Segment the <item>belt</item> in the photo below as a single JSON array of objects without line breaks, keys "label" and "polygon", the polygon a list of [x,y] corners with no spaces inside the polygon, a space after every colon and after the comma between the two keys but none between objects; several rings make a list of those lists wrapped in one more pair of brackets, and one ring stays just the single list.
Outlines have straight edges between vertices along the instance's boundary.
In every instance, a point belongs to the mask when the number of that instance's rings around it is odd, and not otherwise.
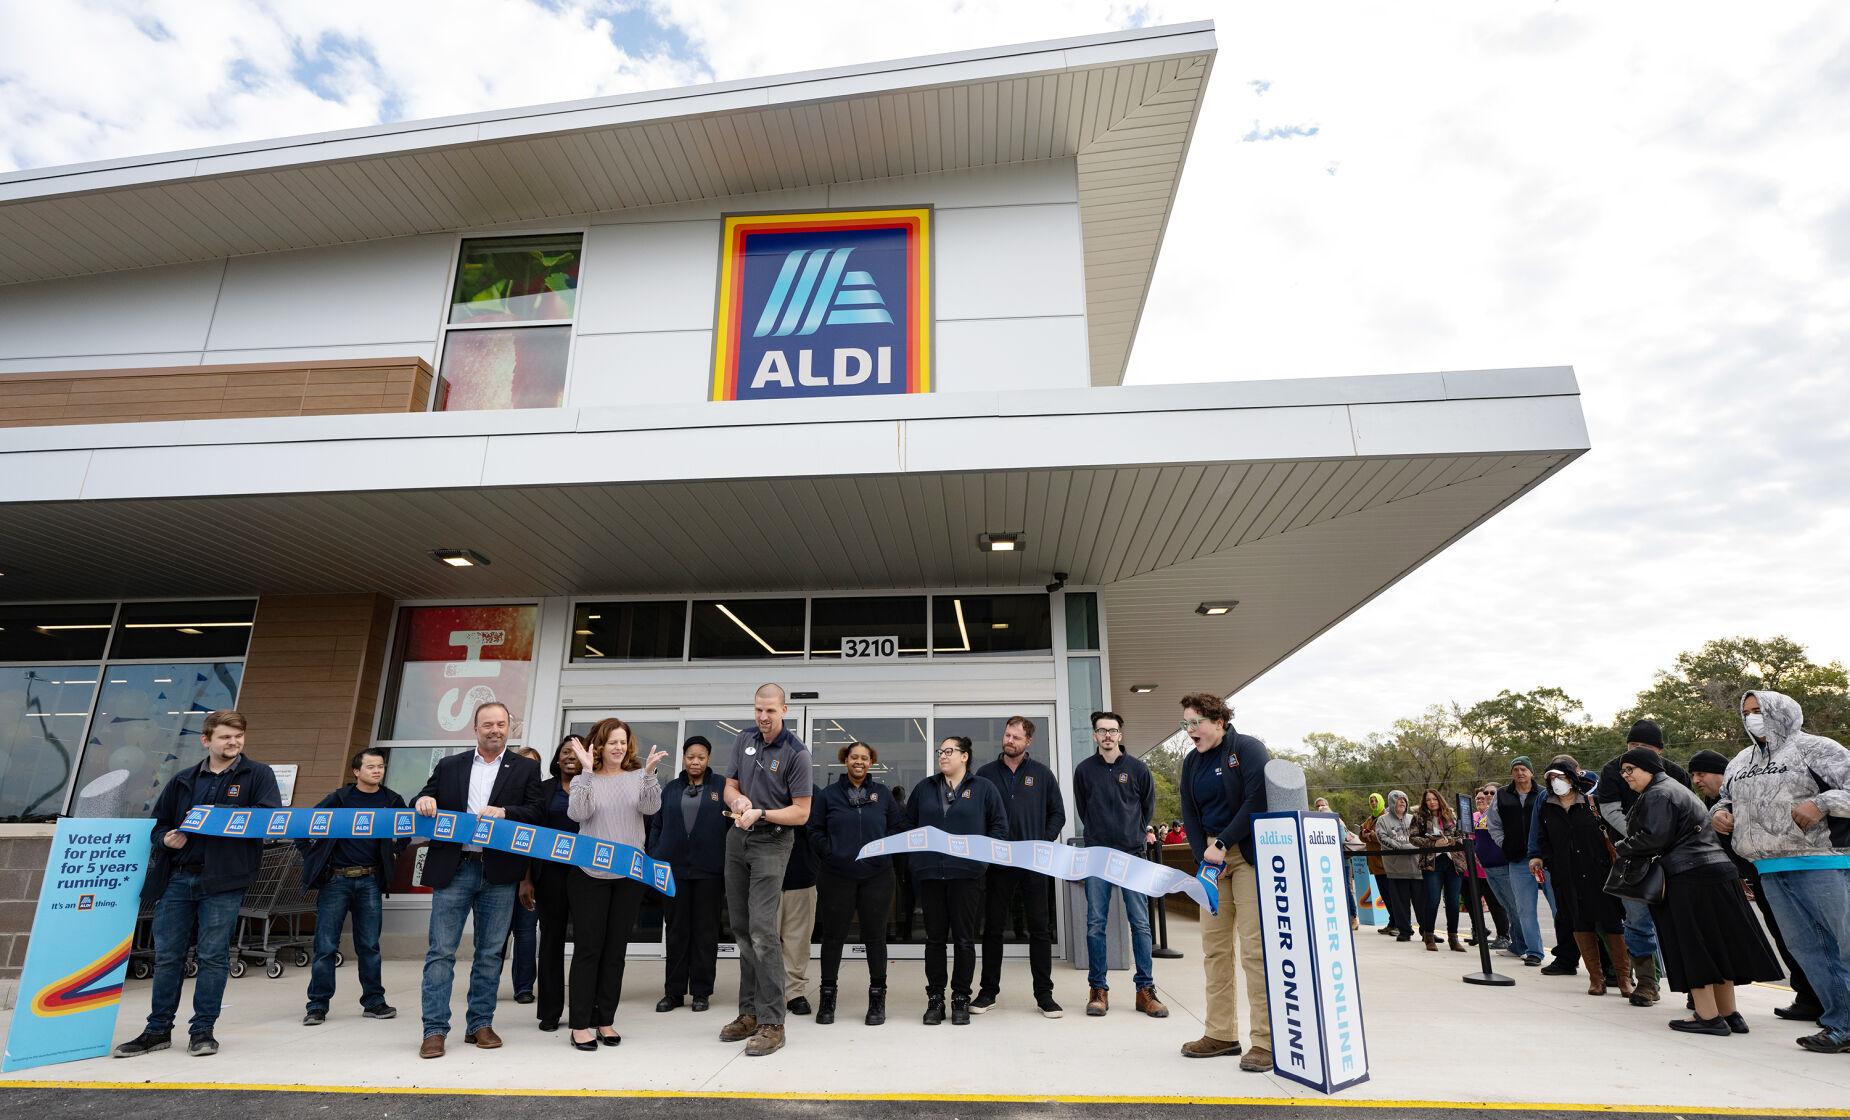
[{"label": "belt", "polygon": [[483,853],[479,851],[463,851],[461,854],[461,860],[467,862],[471,861],[480,862],[483,857]]},{"label": "belt", "polygon": [[332,869],[332,874],[352,879],[362,878],[372,875],[375,869],[371,867],[350,866]]}]

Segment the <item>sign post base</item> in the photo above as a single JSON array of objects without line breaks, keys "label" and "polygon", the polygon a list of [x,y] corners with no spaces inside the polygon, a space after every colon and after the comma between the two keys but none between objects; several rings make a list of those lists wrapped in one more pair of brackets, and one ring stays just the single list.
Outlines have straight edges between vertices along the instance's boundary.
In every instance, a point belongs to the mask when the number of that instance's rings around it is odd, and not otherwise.
[{"label": "sign post base", "polygon": [[1514,978],[1493,972],[1476,972],[1463,974],[1462,981],[1468,984],[1491,986],[1513,986],[1515,982]]}]

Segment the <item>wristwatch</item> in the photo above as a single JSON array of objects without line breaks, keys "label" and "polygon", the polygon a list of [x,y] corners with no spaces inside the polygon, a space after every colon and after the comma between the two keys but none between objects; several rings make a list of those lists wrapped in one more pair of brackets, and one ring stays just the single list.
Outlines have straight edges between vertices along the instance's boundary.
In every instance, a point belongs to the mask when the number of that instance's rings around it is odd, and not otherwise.
[{"label": "wristwatch", "polygon": [[1214,837],[1209,839],[1208,843],[1220,851],[1225,852],[1226,848],[1224,844],[1219,837]]}]

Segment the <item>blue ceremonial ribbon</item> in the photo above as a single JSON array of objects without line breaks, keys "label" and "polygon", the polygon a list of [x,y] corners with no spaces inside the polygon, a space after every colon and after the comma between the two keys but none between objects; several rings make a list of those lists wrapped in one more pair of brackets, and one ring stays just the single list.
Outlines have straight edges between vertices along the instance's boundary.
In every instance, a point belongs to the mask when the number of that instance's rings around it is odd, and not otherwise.
[{"label": "blue ceremonial ribbon", "polygon": [[1070,882],[1095,877],[1149,897],[1183,892],[1213,914],[1218,914],[1217,870],[1205,865],[1193,875],[1111,848],[1082,848],[1044,841],[1002,841],[987,836],[950,834],[932,826],[926,826],[866,843],[856,858],[931,851],[992,865],[1021,867]]},{"label": "blue ceremonial ribbon", "polygon": [[669,897],[676,895],[671,867],[628,845],[506,819],[490,819],[463,812],[441,811],[429,818],[408,809],[235,808],[200,806],[191,809],[179,827],[181,831],[209,836],[272,839],[368,839],[422,836],[438,841],[475,844],[485,848],[616,874],[648,884]]}]

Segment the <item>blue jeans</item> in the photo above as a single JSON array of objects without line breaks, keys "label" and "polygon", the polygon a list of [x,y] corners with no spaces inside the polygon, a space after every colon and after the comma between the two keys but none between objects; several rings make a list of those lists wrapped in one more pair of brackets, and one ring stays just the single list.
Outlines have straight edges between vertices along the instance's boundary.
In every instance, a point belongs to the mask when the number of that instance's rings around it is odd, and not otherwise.
[{"label": "blue jeans", "polygon": [[156,905],[151,925],[156,957],[147,1034],[170,1034],[179,1005],[187,952],[197,932],[197,971],[189,1035],[212,1034],[221,1010],[224,989],[227,982],[231,939],[245,892],[244,888],[195,897],[196,874],[175,870]]},{"label": "blue jeans", "polygon": [[335,961],[345,920],[351,913],[357,970],[361,986],[360,1004],[364,1010],[386,1005],[381,973],[380,933],[382,918],[382,896],[375,878],[371,874],[361,878],[331,877],[318,891],[313,961],[307,995],[307,1010],[325,1013],[336,988]]},{"label": "blue jeans", "polygon": [[1637,899],[1621,898],[1624,910],[1624,919],[1622,925],[1623,939],[1634,963],[1657,954],[1659,947],[1655,926],[1647,903]]},{"label": "blue jeans", "polygon": [[1457,936],[1461,904],[1462,879],[1449,855],[1435,857],[1433,868],[1423,871],[1422,876],[1425,887],[1425,902],[1420,918],[1423,931],[1436,935],[1439,910],[1444,909],[1448,935]]},{"label": "blue jeans", "polygon": [[1514,901],[1514,896],[1505,867],[1485,867],[1483,882],[1506,913],[1510,949],[1520,954],[1521,950]]},{"label": "blue jeans", "polygon": [[1135,988],[1139,990],[1153,986],[1153,945],[1147,896],[1115,885],[1102,879],[1088,877],[1084,882],[1087,904],[1087,953],[1089,986],[1108,990],[1105,965],[1108,949],[1107,931],[1112,890],[1118,889],[1130,924]]},{"label": "blue jeans", "polygon": [[511,913],[510,934],[512,943],[510,968],[515,994],[532,993],[537,975],[538,907],[529,910],[517,903]]},{"label": "blue jeans", "polygon": [[1850,1031],[1850,868],[1762,872],[1760,883],[1775,914],[1787,949],[1806,974],[1824,1010],[1819,1022],[1825,1027],[1842,1032]]},{"label": "blue jeans", "polygon": [[485,881],[481,861],[464,859],[459,865],[449,886],[433,890],[429,931],[429,943],[423,975],[421,996],[424,1037],[447,1034],[450,1026],[450,1006],[455,958],[465,920],[473,916],[474,950],[468,991],[466,1031],[471,1033],[492,1024],[510,921],[516,895],[516,884],[491,884]]},{"label": "blue jeans", "polygon": [[1551,886],[1545,882],[1538,884],[1529,870],[1527,862],[1510,862],[1504,870],[1511,898],[1505,902],[1511,913],[1511,948],[1525,957],[1541,958],[1546,952],[1539,924],[1537,901],[1539,896],[1545,894],[1552,910],[1554,902]]}]

